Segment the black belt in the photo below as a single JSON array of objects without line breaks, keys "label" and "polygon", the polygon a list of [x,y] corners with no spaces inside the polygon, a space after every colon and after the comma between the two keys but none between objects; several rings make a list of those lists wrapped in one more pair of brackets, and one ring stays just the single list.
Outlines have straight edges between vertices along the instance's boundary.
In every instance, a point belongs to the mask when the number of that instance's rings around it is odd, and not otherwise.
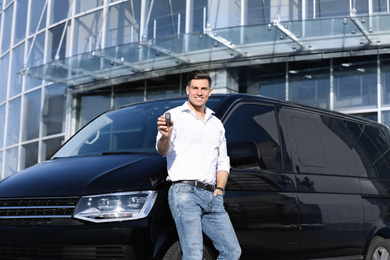
[{"label": "black belt", "polygon": [[213,185],[209,184],[194,180],[179,180],[181,181],[176,181],[173,183],[179,183],[191,185],[195,187],[201,188],[206,190],[213,191],[215,190],[215,185]]}]

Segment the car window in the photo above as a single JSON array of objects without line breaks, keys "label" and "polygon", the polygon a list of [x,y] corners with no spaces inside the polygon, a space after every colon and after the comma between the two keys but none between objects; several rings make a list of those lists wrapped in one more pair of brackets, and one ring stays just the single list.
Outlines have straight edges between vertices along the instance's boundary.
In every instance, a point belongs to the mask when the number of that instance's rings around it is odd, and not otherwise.
[{"label": "car window", "polygon": [[298,172],[341,175],[352,176],[359,176],[374,164],[377,164],[382,158],[383,152],[388,150],[388,145],[383,134],[379,129],[355,122],[348,119],[335,117],[328,115],[291,109],[285,109],[291,143],[291,149],[295,164],[295,168]]},{"label": "car window", "polygon": [[[157,131],[157,118],[170,109],[181,105],[188,99],[183,98],[179,99],[172,99],[141,103],[125,107],[105,113],[93,120],[71,138],[54,156],[54,158],[74,156],[82,156],[97,155],[115,153],[157,153],[155,146]],[[215,109],[224,97],[219,96],[209,98],[208,107]]]},{"label": "car window", "polygon": [[278,171],[282,171],[281,156],[281,152],[274,108],[275,107],[255,104],[244,104],[236,108],[226,121],[225,125],[227,142],[228,144],[234,141],[240,141],[245,140],[252,141],[256,143],[260,152],[261,156],[259,165],[253,165],[243,166],[243,168],[252,169],[257,168]]},{"label": "car window", "polygon": [[360,167],[357,171],[364,173],[365,176],[374,177],[386,178],[390,178],[390,150],[389,143],[386,132],[388,130],[385,128],[381,128],[373,127],[368,125],[352,123],[348,123],[348,126],[354,136],[356,140],[355,145],[356,150],[359,155],[360,159],[359,163]]}]

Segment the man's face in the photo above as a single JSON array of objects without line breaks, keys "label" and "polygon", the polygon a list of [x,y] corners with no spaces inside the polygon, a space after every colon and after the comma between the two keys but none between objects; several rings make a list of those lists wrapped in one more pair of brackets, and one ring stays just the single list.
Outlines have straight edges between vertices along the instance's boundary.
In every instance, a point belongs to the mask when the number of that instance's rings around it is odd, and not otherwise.
[{"label": "man's face", "polygon": [[212,92],[212,90],[207,79],[192,79],[189,86],[187,86],[186,91],[189,97],[189,102],[192,106],[197,107],[201,107],[205,105],[208,99]]}]

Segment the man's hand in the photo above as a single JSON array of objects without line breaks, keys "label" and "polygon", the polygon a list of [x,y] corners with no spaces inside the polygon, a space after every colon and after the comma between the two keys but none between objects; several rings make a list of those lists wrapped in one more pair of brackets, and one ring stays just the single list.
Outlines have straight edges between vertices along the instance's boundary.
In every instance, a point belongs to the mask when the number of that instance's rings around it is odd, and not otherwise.
[{"label": "man's hand", "polygon": [[160,154],[164,156],[168,154],[171,148],[170,143],[170,138],[172,134],[173,129],[173,125],[174,123],[172,119],[170,123],[168,126],[165,119],[165,115],[163,115],[158,118],[157,125],[158,130],[161,134],[162,136],[158,142],[157,145],[157,149]]},{"label": "man's hand", "polygon": [[165,115],[163,115],[158,118],[157,125],[158,131],[165,137],[170,137],[172,133],[173,128],[173,124],[174,122],[172,120],[168,127],[165,119]]}]

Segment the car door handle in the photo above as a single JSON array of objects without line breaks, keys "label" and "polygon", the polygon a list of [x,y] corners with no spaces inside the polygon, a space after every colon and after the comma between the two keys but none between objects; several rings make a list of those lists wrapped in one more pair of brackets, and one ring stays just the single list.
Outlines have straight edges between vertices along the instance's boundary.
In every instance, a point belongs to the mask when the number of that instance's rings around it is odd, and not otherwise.
[{"label": "car door handle", "polygon": [[314,182],[312,181],[307,177],[305,177],[301,182],[302,186],[306,189],[309,190],[313,189]]}]

